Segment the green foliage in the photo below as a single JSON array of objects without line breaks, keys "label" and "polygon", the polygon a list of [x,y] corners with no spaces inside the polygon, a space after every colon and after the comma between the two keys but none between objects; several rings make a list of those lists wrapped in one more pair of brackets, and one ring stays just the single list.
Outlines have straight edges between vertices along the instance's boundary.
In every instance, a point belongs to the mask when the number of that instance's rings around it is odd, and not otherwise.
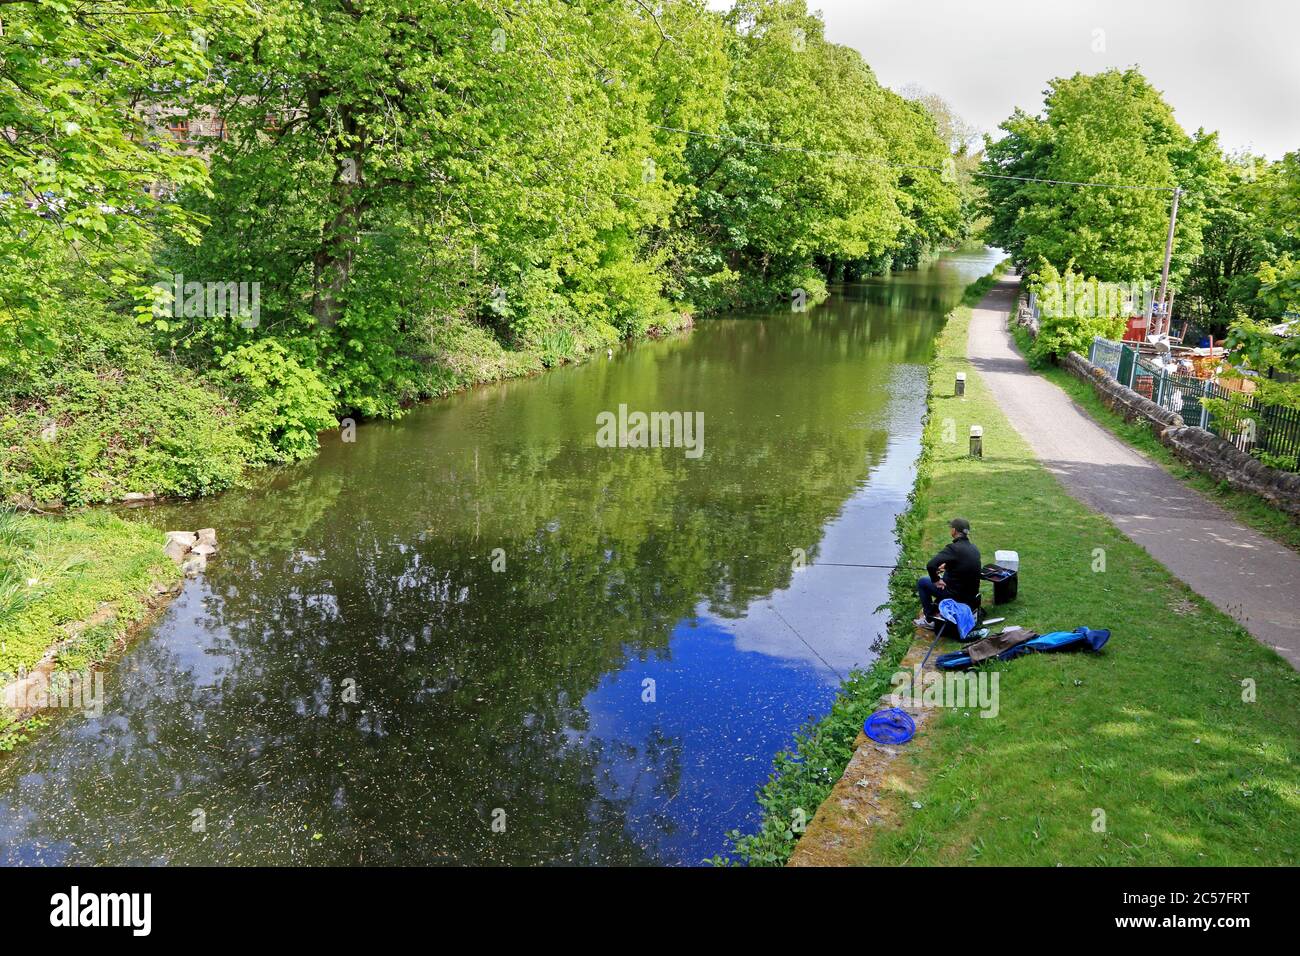
[{"label": "green foliage", "polygon": [[[664,4],[657,23],[640,4],[535,2],[502,14],[494,4],[385,0],[338,15],[339,4],[281,0],[267,5],[249,29],[258,36],[251,55],[241,32],[212,46],[226,82],[203,91],[200,104],[224,115],[231,138],[214,149],[212,193],[188,193],[185,202],[212,222],[197,250],[173,249],[171,263],[190,276],[240,278],[263,283],[263,333],[293,340],[291,350],[310,359],[336,389],[341,407],[367,414],[396,414],[405,402],[420,397],[430,363],[421,326],[456,315],[475,318],[514,349],[540,349],[548,362],[572,359],[619,336],[637,335],[667,309],[658,240],[687,187],[679,176],[684,137],[658,127],[706,125],[719,107],[723,59],[721,21],[694,0]],[[184,347],[202,352],[229,348],[235,332],[205,319],[184,330]]]},{"label": "green foliage", "polygon": [[[396,417],[415,400],[466,385],[582,359],[619,341],[682,328],[693,313],[793,295],[820,301],[828,281],[915,263],[964,232],[969,190],[950,176],[953,118],[883,89],[857,52],[825,41],[822,22],[802,0],[746,0],[724,16],[701,0],[539,0],[505,7],[489,0],[416,0],[163,1],[134,17],[107,16],[109,4],[94,1],[73,7],[51,2],[10,5],[1,37],[0,125],[18,135],[0,144],[7,192],[0,229],[0,381],[13,410],[3,423],[1,492],[76,503],[109,500],[132,490],[191,496],[229,487],[245,465],[300,460],[316,449],[315,433],[341,415]],[[259,321],[215,307],[158,311],[156,289],[178,278],[199,284],[257,283]],[[178,143],[168,125],[206,132]],[[123,320],[134,312],[142,334],[130,334]]]},{"label": "green foliage", "polygon": [[1184,288],[1180,290],[1179,313],[1196,318],[1198,326],[1217,338],[1223,337],[1232,321],[1239,315],[1264,318],[1268,308],[1260,294],[1259,271],[1266,261],[1276,255],[1278,246],[1276,232],[1269,228],[1269,218],[1264,212],[1263,197],[1274,174],[1266,170],[1263,176],[1258,175],[1262,164],[1255,158],[1247,156],[1228,161],[1226,182],[1212,193],[1203,234],[1203,251],[1190,268]]},{"label": "green foliage", "polygon": [[[58,669],[91,667],[107,658],[146,611],[141,599],[153,586],[172,583],[180,573],[162,553],[162,534],[142,525],[129,523],[103,512],[66,517],[25,515],[0,507],[0,685],[7,684],[8,678],[42,661],[54,645],[65,644],[55,661]],[[0,708],[0,753],[13,750],[49,721],[40,714],[20,721],[7,708]],[[93,614],[99,623],[81,627]]]},{"label": "green foliage", "polygon": [[[1252,232],[1259,234],[1253,245],[1255,252],[1242,269],[1247,290],[1258,293],[1252,298],[1242,296],[1229,327],[1226,344],[1230,354],[1230,377],[1240,377],[1248,371],[1256,387],[1253,400],[1258,403],[1300,410],[1300,323],[1292,322],[1281,335],[1274,331],[1283,315],[1300,310],[1300,152],[1292,152],[1268,169],[1260,181],[1248,183],[1252,215],[1242,217]],[[1213,414],[1225,421],[1243,421],[1250,416],[1236,400],[1222,399],[1209,403]],[[1267,463],[1285,467],[1292,464],[1289,459],[1264,455]],[[1249,266],[1258,263],[1254,276],[1248,274]]]},{"label": "green foliage", "polygon": [[251,441],[249,460],[260,463],[302,460],[315,454],[318,448],[317,433],[338,425],[332,414],[334,399],[329,389],[316,373],[304,367],[278,343],[272,339],[242,346],[222,356],[214,379],[241,404],[240,431]]},{"label": "green foliage", "polygon": [[230,486],[238,477],[249,455],[249,444],[239,433],[239,409],[199,375],[157,354],[128,319],[108,313],[93,303],[76,303],[59,311],[56,352],[41,354],[27,376],[4,381],[0,398],[7,412],[0,419],[0,497],[26,495],[38,501],[60,500],[71,505],[116,500],[131,492],[184,496],[207,494]]},{"label": "green foliage", "polygon": [[1115,283],[1103,283],[1095,277],[1087,277],[1074,270],[1071,261],[1062,273],[1049,263],[1042,263],[1038,271],[1029,277],[1028,289],[1037,295],[1041,313],[1040,328],[1029,355],[1030,361],[1036,365],[1064,358],[1072,350],[1086,355],[1094,337],[1117,339],[1122,335],[1128,310],[1124,308],[1124,293]]},{"label": "green foliage", "polygon": [[1290,472],[1300,471],[1300,456],[1294,454],[1286,455],[1280,455],[1259,451],[1253,451],[1254,456],[1267,467]]},{"label": "green foliage", "polygon": [[201,38],[212,14],[237,14],[245,8],[242,0],[163,0],[122,16],[120,5],[99,0],[77,4],[39,0],[5,5],[0,50],[0,164],[0,372],[12,361],[14,352],[40,344],[48,331],[46,307],[72,286],[88,284],[119,292],[132,286],[158,236],[167,232],[192,241],[202,220],[191,211],[160,199],[156,186],[202,188],[208,175],[201,160],[184,152],[164,129],[147,123],[140,107],[164,91],[179,100],[191,85],[206,80],[210,66]]},{"label": "green foliage", "polygon": [[883,88],[857,52],[825,41],[822,20],[809,13],[803,0],[745,1],[727,13],[730,72],[725,113],[715,133],[692,140],[687,149],[695,192],[688,224],[708,241],[713,253],[699,255],[700,272],[710,272],[725,263],[746,277],[740,284],[715,283],[695,300],[707,308],[788,297],[814,262],[825,275],[887,268],[894,257],[904,264],[915,263],[924,248],[952,239],[959,233],[960,191],[944,170],[950,155],[926,109]]},{"label": "green foliage", "polygon": [[1274,262],[1266,262],[1261,264],[1256,276],[1261,287],[1260,297],[1264,308],[1274,316],[1279,316],[1284,313],[1300,311],[1300,259],[1286,252]]},{"label": "green foliage", "polygon": [[48,718],[36,715],[23,720],[17,720],[8,711],[0,709],[0,753],[9,752],[13,750],[19,745],[30,740],[32,735],[48,723]]},{"label": "green foliage", "polygon": [[[1178,313],[1217,337],[1239,316],[1263,320],[1300,304],[1300,152],[1272,164],[1251,155],[1222,156],[1214,134],[1187,135],[1178,126],[1168,105],[1136,69],[1051,81],[1043,116],[1032,116],[1017,110],[1002,126],[1006,136],[988,145],[983,171],[999,175],[1062,181],[1182,188],[1170,275],[1172,287],[1179,292]],[[1046,182],[989,179],[984,209],[991,217],[985,236],[1025,264],[1043,260],[1062,270],[1072,261],[1082,273],[1107,281],[1154,281],[1160,276],[1171,200],[1168,189],[1084,188]]]},{"label": "green foliage", "polygon": [[1172,271],[1177,285],[1201,251],[1201,237],[1211,185],[1225,176],[1215,134],[1189,136],[1178,126],[1168,105],[1136,68],[1053,80],[1049,84],[1043,116],[1032,116],[1018,110],[1000,126],[1007,135],[987,146],[983,171],[1002,176],[1157,187],[1153,189],[1103,189],[1001,179],[987,180],[987,210],[992,218],[986,236],[1021,264],[1045,260],[1061,270],[1073,259],[1081,272],[1108,281],[1136,281],[1160,276],[1173,186],[1187,189],[1180,204]]},{"label": "green foliage", "polygon": [[1288,311],[1300,311],[1300,150],[1288,154],[1270,170],[1271,175],[1264,181],[1261,193],[1261,219],[1273,242],[1273,255],[1259,267],[1258,278],[1261,284],[1260,297],[1265,307],[1275,318]]},{"label": "green foliage", "polygon": [[36,598],[36,592],[28,583],[26,572],[26,554],[32,543],[32,536],[24,521],[13,508],[0,505],[0,621],[18,612],[31,603]]},{"label": "green foliage", "polygon": [[1300,336],[1293,325],[1287,334],[1277,334],[1271,330],[1278,324],[1243,317],[1232,324],[1226,345],[1230,355],[1231,367],[1226,377],[1242,377],[1244,371],[1253,371],[1252,380],[1256,386],[1254,397],[1257,402],[1300,409]]}]

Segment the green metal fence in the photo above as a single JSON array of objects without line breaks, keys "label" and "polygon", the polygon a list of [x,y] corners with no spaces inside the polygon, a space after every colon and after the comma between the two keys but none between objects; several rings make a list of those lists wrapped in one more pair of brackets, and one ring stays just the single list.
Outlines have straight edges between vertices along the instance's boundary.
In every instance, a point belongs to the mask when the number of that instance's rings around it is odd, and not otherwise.
[{"label": "green metal fence", "polygon": [[[1247,452],[1285,470],[1300,472],[1300,410],[1259,403],[1253,396],[1224,388],[1211,381],[1169,373],[1125,343],[1096,338],[1090,350],[1090,359],[1118,381],[1164,408],[1177,414],[1189,425],[1201,427]],[[1205,404],[1205,399],[1222,399],[1229,403],[1228,411],[1214,415]]]}]

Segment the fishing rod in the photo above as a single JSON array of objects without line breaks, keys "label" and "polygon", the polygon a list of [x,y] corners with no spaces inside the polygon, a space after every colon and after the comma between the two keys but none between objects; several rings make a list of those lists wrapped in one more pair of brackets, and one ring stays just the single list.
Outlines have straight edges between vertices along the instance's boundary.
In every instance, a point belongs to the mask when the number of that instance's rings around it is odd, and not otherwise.
[{"label": "fishing rod", "polygon": [[[847,678],[827,660],[781,613],[774,603],[769,602],[769,607],[791,632],[833,673],[843,681]],[[902,569],[929,570],[921,566],[906,564],[894,564],[890,565],[831,562],[817,562],[804,567],[828,566],[851,567],[873,569],[893,570]]]},{"label": "fishing rod", "polygon": [[892,565],[832,562],[816,562],[805,566],[807,567],[830,566],[893,570],[902,569],[924,571],[929,571],[926,566],[907,563],[891,564]]}]

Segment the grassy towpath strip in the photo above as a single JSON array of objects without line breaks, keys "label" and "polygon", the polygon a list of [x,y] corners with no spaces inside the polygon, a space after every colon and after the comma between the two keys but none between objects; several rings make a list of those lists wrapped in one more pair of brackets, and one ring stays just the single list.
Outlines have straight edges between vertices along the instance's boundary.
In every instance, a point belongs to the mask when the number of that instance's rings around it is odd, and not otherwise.
[{"label": "grassy towpath strip", "polygon": [[[898,795],[891,825],[861,832],[859,845],[842,847],[844,860],[860,864],[1293,865],[1300,847],[1300,680],[1289,664],[1180,582],[1103,516],[1071,497],[1012,427],[965,356],[971,311],[958,309],[941,336],[932,375],[929,480],[921,497],[924,534],[908,553],[917,559],[939,549],[946,518],[958,513],[972,521],[975,541],[990,558],[996,547],[1020,551],[1022,576],[1019,600],[1003,608],[1009,621],[1040,632],[1084,626],[1111,628],[1112,641],[1102,654],[1041,655],[990,667],[998,676],[998,715],[987,719],[971,708],[941,711],[906,750],[914,779],[924,782],[905,801]],[[984,426],[985,458],[968,458],[966,438],[971,423]],[[954,397],[952,383],[958,370],[968,374],[965,398]]]},{"label": "grassy towpath strip", "polygon": [[[179,582],[179,571],[163,551],[162,533],[102,511],[46,516],[23,515],[0,507],[0,691],[10,687],[15,679],[45,661],[58,669],[77,670],[103,662],[119,648],[126,637]],[[41,719],[19,721],[13,711],[0,704],[0,754],[21,743]]]}]

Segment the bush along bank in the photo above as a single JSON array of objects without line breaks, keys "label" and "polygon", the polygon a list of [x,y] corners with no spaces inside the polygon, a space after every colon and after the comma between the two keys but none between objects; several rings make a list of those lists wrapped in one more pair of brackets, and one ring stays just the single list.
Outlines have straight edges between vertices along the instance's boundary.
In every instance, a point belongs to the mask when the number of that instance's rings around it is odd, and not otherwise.
[{"label": "bush along bank", "polygon": [[[88,301],[64,309],[46,345],[21,364],[0,369],[0,432],[0,500],[45,510],[141,499],[204,497],[241,484],[250,470],[309,459],[317,453],[319,435],[362,413],[340,410],[336,395],[324,379],[273,338],[247,342],[224,354],[213,367],[190,365],[159,350],[146,331],[100,304]],[[540,372],[553,365],[584,360],[596,346],[569,336],[549,351],[507,348],[490,331],[470,323],[447,322],[421,381],[399,386],[394,407],[382,412],[383,417],[397,417],[415,401],[439,397],[467,387]],[[673,312],[646,325],[634,338],[656,338],[691,328],[691,315]],[[601,349],[619,343],[615,337],[599,341]]]},{"label": "bush along bank", "polygon": [[[867,718],[877,709],[880,696],[891,689],[890,680],[913,641],[915,633],[912,621],[916,613],[915,572],[899,568],[889,576],[888,626],[878,658],[869,668],[853,671],[843,684],[827,716],[809,722],[796,733],[793,747],[776,755],[770,780],[756,795],[763,812],[760,826],[752,833],[730,832],[731,853],[714,857],[710,862],[721,866],[739,861],[751,866],[782,866],[787,862],[803,832],[803,828],[829,794],[853,755],[855,741]],[[921,557],[921,540],[936,432],[928,416],[908,505],[896,519],[895,534],[899,547],[899,565],[917,564]],[[978,301],[1008,266],[1004,261],[989,274],[969,284],[963,296],[963,302]],[[933,396],[935,381],[932,365],[929,392]]]},{"label": "bush along bank", "polygon": [[[946,538],[944,521],[956,513],[971,520],[975,543],[989,556],[996,547],[1020,552],[1020,591],[1016,601],[993,609],[1009,623],[1042,633],[1082,626],[1111,629],[1112,639],[1101,654],[1034,655],[986,668],[998,681],[998,714],[985,719],[966,708],[938,710],[907,751],[922,786],[897,806],[898,826],[872,832],[845,857],[863,865],[1294,865],[1300,838],[1300,676],[1281,658],[1180,582],[1102,516],[1071,497],[1014,430],[966,356],[970,311],[958,309],[941,334],[933,370],[929,430],[949,422],[948,434],[964,437],[972,423],[984,427],[984,458],[972,459],[963,440],[930,442],[918,560],[936,552]],[[957,372],[967,373],[965,396],[956,398],[951,385]],[[956,647],[945,640],[936,654]]]}]

